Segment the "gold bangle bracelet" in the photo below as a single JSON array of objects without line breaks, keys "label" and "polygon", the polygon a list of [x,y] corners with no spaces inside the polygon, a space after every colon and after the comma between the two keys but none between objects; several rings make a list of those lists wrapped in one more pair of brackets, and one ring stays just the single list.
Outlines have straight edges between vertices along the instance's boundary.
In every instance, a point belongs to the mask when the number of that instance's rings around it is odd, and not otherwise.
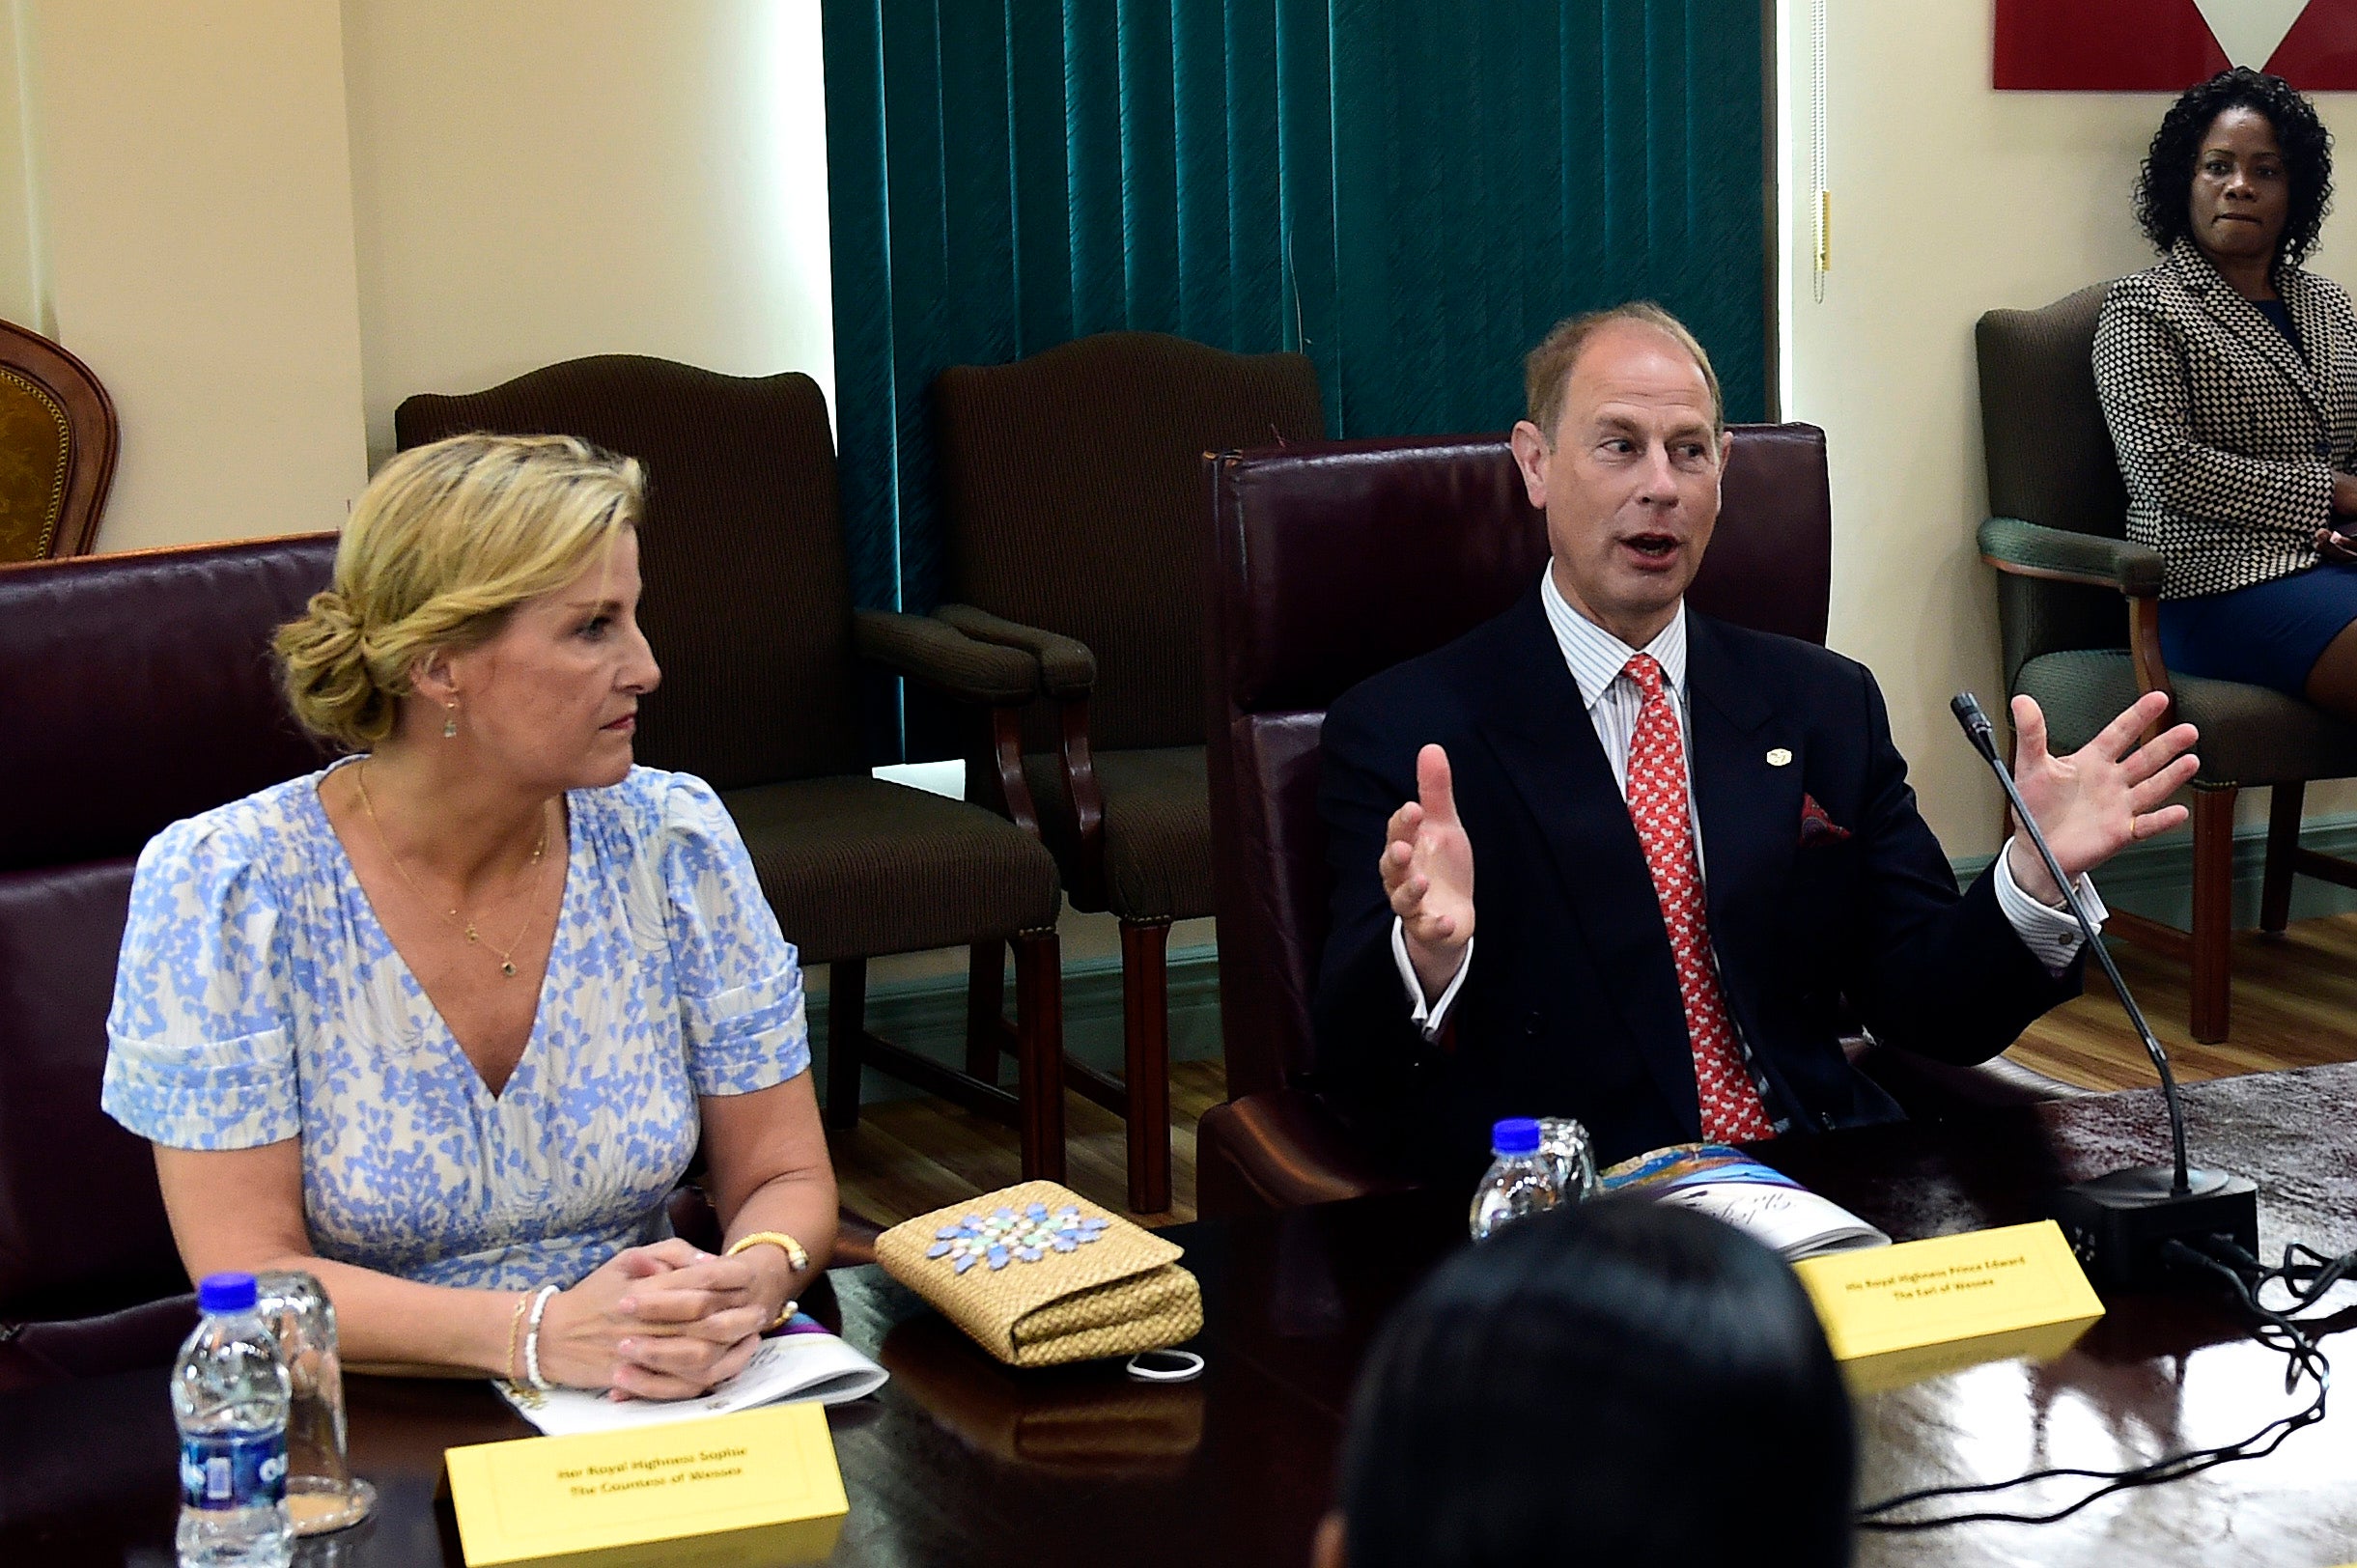
[{"label": "gold bangle bracelet", "polygon": [[[756,1245],[770,1245],[777,1246],[785,1253],[792,1273],[798,1276],[809,1269],[810,1263],[809,1253],[794,1237],[781,1232],[764,1231],[746,1235],[729,1246],[724,1255],[733,1256]],[[788,1299],[765,1331],[773,1331],[784,1325],[793,1315],[799,1304],[798,1300]]]},{"label": "gold bangle bracelet", "polygon": [[774,1245],[784,1251],[794,1272],[799,1274],[809,1268],[810,1258],[806,1249],[794,1237],[781,1232],[764,1231],[746,1235],[729,1246],[724,1255],[732,1256],[756,1245]]}]

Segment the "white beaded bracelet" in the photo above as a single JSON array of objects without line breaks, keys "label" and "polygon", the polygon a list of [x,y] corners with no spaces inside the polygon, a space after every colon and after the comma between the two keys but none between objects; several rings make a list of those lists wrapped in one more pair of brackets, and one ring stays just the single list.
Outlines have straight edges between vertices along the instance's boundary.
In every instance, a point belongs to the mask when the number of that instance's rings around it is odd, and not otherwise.
[{"label": "white beaded bracelet", "polygon": [[543,1318],[548,1302],[561,1288],[550,1283],[540,1288],[533,1297],[528,1314],[523,1343],[524,1368],[529,1385],[537,1390],[549,1391],[554,1386],[542,1374],[538,1354],[538,1339]]}]

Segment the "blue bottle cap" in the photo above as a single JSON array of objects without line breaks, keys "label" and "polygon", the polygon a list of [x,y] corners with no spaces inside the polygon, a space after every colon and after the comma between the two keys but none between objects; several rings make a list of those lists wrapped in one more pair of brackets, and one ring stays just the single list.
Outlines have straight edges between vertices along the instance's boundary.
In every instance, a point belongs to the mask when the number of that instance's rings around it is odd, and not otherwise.
[{"label": "blue bottle cap", "polygon": [[206,1313],[233,1313],[252,1311],[257,1304],[257,1285],[252,1274],[223,1273],[206,1276],[198,1286],[199,1308]]},{"label": "blue bottle cap", "polygon": [[1536,1119],[1518,1117],[1499,1120],[1494,1124],[1492,1141],[1494,1156],[1526,1156],[1535,1154],[1540,1147],[1540,1128]]}]

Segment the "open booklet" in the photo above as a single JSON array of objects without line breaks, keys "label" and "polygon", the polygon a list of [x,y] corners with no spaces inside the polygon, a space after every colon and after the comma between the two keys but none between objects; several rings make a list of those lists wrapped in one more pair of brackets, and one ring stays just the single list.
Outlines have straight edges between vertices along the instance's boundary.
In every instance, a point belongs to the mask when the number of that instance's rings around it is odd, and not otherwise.
[{"label": "open booklet", "polygon": [[1698,1143],[1675,1145],[1646,1153],[1610,1167],[1600,1178],[1605,1190],[1649,1188],[1663,1200],[1691,1207],[1741,1229],[1793,1261],[1823,1254],[1891,1245],[1891,1237],[1838,1205],[1730,1146]]},{"label": "open booklet", "polygon": [[885,1370],[807,1316],[797,1313],[777,1335],[766,1338],[744,1369],[700,1397],[678,1400],[611,1400],[593,1390],[565,1388],[543,1391],[495,1379],[492,1386],[522,1415],[547,1435],[557,1436],[658,1424],[729,1414],[775,1402],[815,1401],[826,1404],[843,1403],[871,1394],[888,1379]]}]

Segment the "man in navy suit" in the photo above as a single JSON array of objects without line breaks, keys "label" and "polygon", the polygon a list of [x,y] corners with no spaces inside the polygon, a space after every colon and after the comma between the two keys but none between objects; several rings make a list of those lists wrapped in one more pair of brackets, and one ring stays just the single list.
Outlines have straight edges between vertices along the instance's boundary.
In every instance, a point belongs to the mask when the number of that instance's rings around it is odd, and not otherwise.
[{"label": "man in navy suit", "polygon": [[[1529,417],[1511,441],[1531,503],[1545,511],[1552,561],[1514,607],[1445,647],[1366,681],[1333,704],[1324,726],[1321,798],[1335,885],[1317,1006],[1320,1083],[1369,1142],[1419,1174],[1463,1178],[1479,1169],[1494,1118],[1563,1114],[1585,1121],[1607,1162],[1677,1141],[1792,1134],[1898,1118],[1898,1106],[1846,1061],[1838,1042],[1843,1003],[1885,1044],[1958,1063],[1987,1059],[2079,986],[2080,935],[2035,852],[2018,835],[1966,893],[1917,808],[1875,681],[1863,666],[1818,647],[1691,613],[1682,600],[1711,538],[1729,442],[1709,360],[1685,328],[1655,306],[1636,304],[1563,322],[1529,357]],[[2186,817],[2168,798],[2196,772],[2191,725],[2136,743],[2166,709],[2160,693],[2141,699],[2078,754],[2050,756],[2041,714],[2028,697],[2014,700],[2019,783],[2060,860],[2099,912],[2085,872]]]}]

